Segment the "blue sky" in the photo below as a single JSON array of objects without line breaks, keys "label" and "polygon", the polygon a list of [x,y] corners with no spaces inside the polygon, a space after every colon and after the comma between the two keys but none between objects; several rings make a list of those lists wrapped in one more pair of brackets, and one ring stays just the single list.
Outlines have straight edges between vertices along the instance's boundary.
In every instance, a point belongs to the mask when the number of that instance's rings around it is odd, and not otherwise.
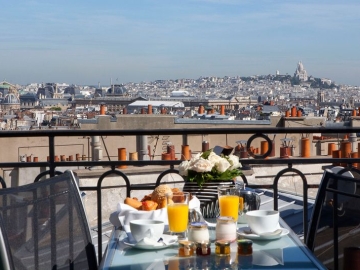
[{"label": "blue sky", "polygon": [[82,84],[109,85],[111,79],[120,83],[147,81],[162,79],[197,78],[201,76],[242,76],[275,74],[277,69],[282,74],[294,74],[298,61],[302,61],[309,75],[331,79],[338,83],[360,85],[360,1],[356,0],[271,0],[180,0],[122,0],[75,0],[56,1],[52,0],[22,0],[10,1],[0,0],[1,11],[0,22],[0,81],[4,79],[12,83],[50,82]]}]

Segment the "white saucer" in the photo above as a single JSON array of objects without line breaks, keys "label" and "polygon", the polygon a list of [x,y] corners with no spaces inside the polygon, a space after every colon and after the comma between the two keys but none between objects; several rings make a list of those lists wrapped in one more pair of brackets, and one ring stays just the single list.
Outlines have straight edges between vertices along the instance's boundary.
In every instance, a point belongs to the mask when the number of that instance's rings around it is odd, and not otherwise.
[{"label": "white saucer", "polygon": [[251,233],[251,229],[248,227],[243,227],[238,229],[237,234],[242,237],[253,240],[275,240],[280,238],[288,234],[289,232],[290,231],[284,228],[279,228],[282,230],[281,234],[277,234],[273,235],[270,234],[266,235],[260,235],[253,233]]},{"label": "white saucer", "polygon": [[125,244],[125,245],[139,249],[148,250],[155,250],[164,249],[178,244],[178,242],[176,236],[166,235],[165,234],[160,237],[163,239],[163,243],[150,244],[140,243],[136,243],[135,241],[131,241],[129,237],[126,238],[121,241]]}]

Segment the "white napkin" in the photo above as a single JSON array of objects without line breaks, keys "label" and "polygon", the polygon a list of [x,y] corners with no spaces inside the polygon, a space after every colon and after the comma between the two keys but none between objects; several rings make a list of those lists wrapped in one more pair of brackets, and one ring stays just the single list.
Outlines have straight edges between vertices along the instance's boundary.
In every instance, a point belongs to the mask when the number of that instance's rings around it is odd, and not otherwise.
[{"label": "white napkin", "polygon": [[[165,225],[169,224],[168,223],[167,210],[166,208],[150,211],[144,211],[138,210],[126,204],[118,202],[117,206],[117,210],[111,214],[109,219],[111,223],[115,226],[119,226],[123,225],[125,228],[129,224],[131,220],[140,219],[145,219],[160,220],[164,221]],[[189,203],[189,209],[195,209],[200,210],[200,202],[197,197],[193,196]]]}]

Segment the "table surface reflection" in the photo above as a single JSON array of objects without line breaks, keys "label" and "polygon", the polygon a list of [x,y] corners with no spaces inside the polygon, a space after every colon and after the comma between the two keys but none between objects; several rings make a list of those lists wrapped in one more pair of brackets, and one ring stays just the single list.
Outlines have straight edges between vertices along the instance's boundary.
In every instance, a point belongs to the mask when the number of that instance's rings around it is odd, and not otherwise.
[{"label": "table surface reflection", "polygon": [[[141,250],[127,246],[122,240],[126,238],[127,234],[123,231],[118,229],[114,229],[110,238],[108,246],[100,266],[100,269],[108,270],[113,269],[134,269],[159,270],[166,269],[170,270],[185,269],[326,269],[313,255],[307,248],[291,230],[282,219],[279,224],[290,231],[290,233],[278,239],[269,241],[257,240],[253,240],[253,256],[237,256],[237,242],[231,243],[231,256],[219,257],[214,254],[215,248],[214,241],[212,241],[210,256],[196,256],[184,258],[178,257],[178,249],[177,245],[159,250]],[[215,231],[209,228],[211,240],[214,240]],[[238,227],[246,226],[246,224],[238,224]]]}]

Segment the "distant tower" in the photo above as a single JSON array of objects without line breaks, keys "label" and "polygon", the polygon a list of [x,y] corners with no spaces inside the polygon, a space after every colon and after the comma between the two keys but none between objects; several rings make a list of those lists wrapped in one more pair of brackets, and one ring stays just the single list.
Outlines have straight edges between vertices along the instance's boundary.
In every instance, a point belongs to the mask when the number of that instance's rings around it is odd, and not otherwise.
[{"label": "distant tower", "polygon": [[318,104],[321,103],[325,102],[325,95],[324,91],[319,91],[318,94],[318,99],[317,97]]},{"label": "distant tower", "polygon": [[276,76],[280,75],[280,73],[278,69],[276,72]]},{"label": "distant tower", "polygon": [[307,73],[303,66],[302,62],[300,61],[299,60],[297,67],[297,68],[294,74],[294,77],[300,80],[301,81],[307,81],[308,79]]},{"label": "distant tower", "polygon": [[54,92],[53,97],[56,98],[61,98],[62,94],[61,95],[58,91],[58,87],[56,83],[54,83],[53,85],[52,83],[54,90]]},{"label": "distant tower", "polygon": [[355,100],[353,96],[351,98],[350,96],[350,101],[349,102],[350,108],[355,108]]}]

